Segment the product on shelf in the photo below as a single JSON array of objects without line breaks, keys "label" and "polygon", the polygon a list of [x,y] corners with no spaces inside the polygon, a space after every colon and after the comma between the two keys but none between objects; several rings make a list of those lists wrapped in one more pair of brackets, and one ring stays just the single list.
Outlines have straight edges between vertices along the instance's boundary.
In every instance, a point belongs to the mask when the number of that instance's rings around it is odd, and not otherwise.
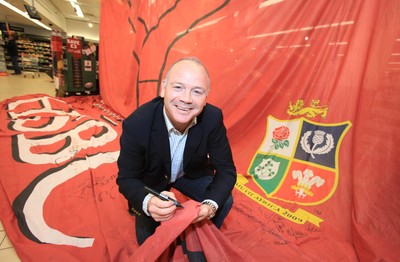
[{"label": "product on shelf", "polygon": [[[26,36],[20,36],[20,38],[16,41],[17,43],[20,58],[19,60],[22,67],[22,54],[27,55],[35,55],[38,59],[38,67],[40,71],[46,71],[52,68],[52,57],[51,53],[50,40],[42,40],[30,38]],[[9,57],[5,55],[7,67],[12,68],[12,65]]]},{"label": "product on shelf", "polygon": [[0,31],[0,76],[5,76],[7,75],[7,71],[6,62],[4,46],[5,46],[5,40],[4,42],[2,31]]}]

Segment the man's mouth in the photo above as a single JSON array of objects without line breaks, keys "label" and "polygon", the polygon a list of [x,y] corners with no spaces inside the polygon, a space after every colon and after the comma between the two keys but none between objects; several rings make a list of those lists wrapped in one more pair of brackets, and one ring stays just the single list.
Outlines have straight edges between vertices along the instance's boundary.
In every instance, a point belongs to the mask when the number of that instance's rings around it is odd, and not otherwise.
[{"label": "man's mouth", "polygon": [[190,108],[178,106],[175,107],[178,109],[184,111],[189,111],[192,109]]}]

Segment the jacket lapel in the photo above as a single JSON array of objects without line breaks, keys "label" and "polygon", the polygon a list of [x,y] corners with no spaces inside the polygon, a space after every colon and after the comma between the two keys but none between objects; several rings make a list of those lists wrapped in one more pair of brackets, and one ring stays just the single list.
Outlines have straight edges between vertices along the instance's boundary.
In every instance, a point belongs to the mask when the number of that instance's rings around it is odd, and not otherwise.
[{"label": "jacket lapel", "polygon": [[158,152],[168,172],[168,176],[170,177],[171,171],[171,163],[170,148],[168,134],[163,115],[163,103],[160,103],[156,110],[153,125],[151,137],[157,152]]},{"label": "jacket lapel", "polygon": [[196,152],[202,138],[202,135],[200,123],[198,122],[197,124],[190,129],[189,130],[184,152],[183,163],[183,169],[185,170],[190,161],[190,160],[195,152]]}]

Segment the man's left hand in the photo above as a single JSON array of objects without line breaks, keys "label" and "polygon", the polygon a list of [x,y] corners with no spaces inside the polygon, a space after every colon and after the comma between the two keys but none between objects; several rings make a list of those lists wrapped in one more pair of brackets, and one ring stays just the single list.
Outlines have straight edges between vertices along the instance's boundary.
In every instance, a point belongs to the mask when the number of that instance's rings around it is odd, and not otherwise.
[{"label": "man's left hand", "polygon": [[208,218],[209,217],[213,214],[213,210],[212,209],[209,205],[203,204],[200,205],[200,210],[197,218],[195,218],[192,222],[192,224],[196,223]]}]

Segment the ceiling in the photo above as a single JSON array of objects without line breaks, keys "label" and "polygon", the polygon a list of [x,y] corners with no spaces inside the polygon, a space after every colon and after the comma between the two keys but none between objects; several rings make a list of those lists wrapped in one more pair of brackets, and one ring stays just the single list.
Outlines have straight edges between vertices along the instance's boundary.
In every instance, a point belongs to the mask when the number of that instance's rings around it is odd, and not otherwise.
[{"label": "ceiling", "polygon": [[[41,17],[41,22],[47,25],[53,25],[52,16],[60,16],[68,20],[74,20],[99,24],[100,16],[100,0],[75,0],[80,6],[85,17],[81,18],[77,16],[69,0],[4,0],[25,12],[24,3],[36,7],[39,11],[39,6],[45,9],[50,14],[53,14],[48,16],[44,14],[47,12],[39,12]],[[20,25],[40,28],[40,26],[1,4],[0,5],[0,22],[7,22],[11,24],[16,24]]]}]

